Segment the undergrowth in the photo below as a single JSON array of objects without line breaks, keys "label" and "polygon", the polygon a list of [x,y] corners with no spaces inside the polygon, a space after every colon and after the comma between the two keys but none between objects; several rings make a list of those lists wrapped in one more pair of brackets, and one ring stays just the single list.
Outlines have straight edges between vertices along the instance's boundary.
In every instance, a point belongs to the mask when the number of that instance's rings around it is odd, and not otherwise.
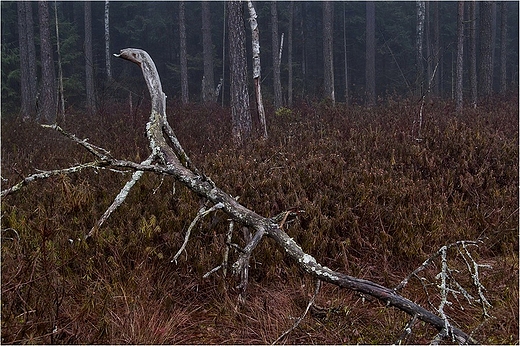
[{"label": "undergrowth", "polygon": [[[321,263],[333,269],[392,287],[442,246],[460,240],[483,240],[475,255],[477,260],[494,268],[480,271],[493,318],[484,319],[476,306],[454,304],[448,311],[453,323],[483,343],[518,343],[518,96],[510,95],[455,116],[453,104],[437,101],[426,104],[420,139],[412,136],[420,105],[407,100],[395,100],[373,109],[354,106],[303,103],[276,113],[267,107],[269,140],[256,139],[238,149],[231,144],[229,110],[216,107],[170,105],[169,119],[192,161],[225,191],[240,198],[240,202],[262,215],[273,216],[294,206],[305,211],[286,231]],[[124,203],[103,226],[92,243],[82,240],[129,178],[129,173],[92,170],[36,182],[2,200],[2,343],[237,344],[269,344],[290,327],[303,312],[315,285],[270,239],[265,239],[252,256],[247,305],[237,305],[236,278],[223,277],[221,270],[204,280],[201,276],[221,263],[229,220],[221,211],[210,215],[197,225],[185,251],[175,263],[169,262],[182,243],[187,229],[202,204],[198,197],[170,178],[145,174]],[[324,285],[317,302],[326,312],[311,314],[282,343],[395,343],[409,318],[403,313],[330,285]],[[63,168],[93,159],[82,148],[54,131],[11,119],[2,121],[2,190],[39,169]],[[144,129],[148,114],[145,105],[130,117],[115,105],[95,117],[71,114],[62,127],[119,157],[140,162],[149,155]],[[408,286],[402,294],[428,308],[439,297],[426,295],[420,282]],[[409,343],[427,343],[436,332],[423,325],[415,327]],[[239,230],[232,241],[243,244]]]}]

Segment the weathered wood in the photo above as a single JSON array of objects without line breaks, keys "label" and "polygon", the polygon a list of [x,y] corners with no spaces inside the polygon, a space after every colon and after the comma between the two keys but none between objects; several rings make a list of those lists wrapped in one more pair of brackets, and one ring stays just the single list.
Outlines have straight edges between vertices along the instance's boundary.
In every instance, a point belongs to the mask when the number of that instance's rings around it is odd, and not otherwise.
[{"label": "weathered wood", "polygon": [[[117,56],[135,63],[140,66],[148,86],[152,101],[152,109],[150,121],[146,126],[152,152],[161,152],[162,162],[156,165],[140,164],[113,159],[105,155],[103,159],[113,166],[128,167],[139,170],[171,175],[194,192],[215,204],[219,203],[224,211],[236,222],[255,230],[255,237],[246,247],[245,260],[264,234],[271,238],[304,270],[316,279],[326,282],[374,297],[387,304],[395,307],[433,326],[447,335],[452,336],[460,343],[477,343],[473,338],[459,329],[451,326],[446,332],[446,321],[415,303],[399,295],[396,291],[367,280],[357,278],[334,271],[318,263],[315,258],[304,252],[300,246],[280,228],[273,218],[264,217],[238,203],[236,199],[216,186],[211,180],[195,172],[181,163],[177,155],[187,156],[179,145],[174,149],[168,145],[164,137],[163,128],[172,128],[166,125],[166,97],[162,90],[160,80],[155,65],[150,57],[145,51],[130,48],[122,50]],[[248,265],[247,261],[237,261],[238,265]],[[168,138],[175,138],[172,131]]]}]

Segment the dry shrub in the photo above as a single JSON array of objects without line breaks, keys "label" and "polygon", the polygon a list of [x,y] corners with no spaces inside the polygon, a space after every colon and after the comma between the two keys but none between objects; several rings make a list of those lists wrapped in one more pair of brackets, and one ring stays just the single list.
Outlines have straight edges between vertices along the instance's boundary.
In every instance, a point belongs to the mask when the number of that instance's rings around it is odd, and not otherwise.
[{"label": "dry shrub", "polygon": [[[297,222],[287,225],[287,232],[308,252],[330,268],[392,287],[440,247],[460,239],[480,239],[484,242],[475,253],[479,262],[491,264],[493,269],[480,272],[494,319],[481,319],[478,307],[458,302],[448,311],[457,325],[485,343],[518,343],[518,98],[515,94],[454,116],[452,104],[439,101],[427,103],[420,141],[411,135],[420,105],[408,100],[394,100],[370,110],[355,106],[304,103],[275,114],[268,108],[269,141],[255,140],[241,148],[231,146],[229,110],[216,107],[170,105],[170,119],[180,140],[194,162],[224,190],[239,198],[242,203],[263,215],[272,216],[293,206],[305,210]],[[253,253],[247,306],[237,306],[236,280],[218,272],[206,280],[201,275],[221,263],[228,217],[221,212],[209,215],[196,226],[186,250],[175,264],[170,262],[203,201],[169,177],[160,177],[145,173],[122,206],[111,216],[92,243],[81,240],[130,176],[99,169],[37,182],[2,200],[2,343],[197,343],[243,344],[270,343],[286,330],[304,310],[315,284],[267,238]],[[330,285],[324,285],[317,302],[326,312],[310,315],[282,343],[395,343],[409,317],[404,314]],[[2,122],[2,181],[4,189],[37,169],[59,168],[91,160],[88,153],[51,130],[10,120]],[[149,156],[144,130],[148,108],[146,103],[130,116],[107,104],[100,117],[70,116],[65,127],[72,132],[110,150],[114,156],[139,161]],[[408,285],[404,295],[431,309],[421,283],[415,282]],[[435,335],[431,328],[418,326],[407,343],[426,343]],[[240,231],[236,231],[232,242],[243,244]],[[429,273],[433,278],[440,268],[432,267]],[[434,305],[439,296],[429,296]]]}]

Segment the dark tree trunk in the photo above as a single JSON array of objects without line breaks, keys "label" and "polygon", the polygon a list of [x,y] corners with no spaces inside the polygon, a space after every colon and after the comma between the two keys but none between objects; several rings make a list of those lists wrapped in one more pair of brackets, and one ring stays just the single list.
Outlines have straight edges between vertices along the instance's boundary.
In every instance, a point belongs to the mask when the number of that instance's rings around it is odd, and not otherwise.
[{"label": "dark tree trunk", "polygon": [[45,1],[39,1],[39,17],[40,35],[41,57],[42,80],[42,84],[39,101],[38,117],[40,122],[51,123],[56,123],[57,107],[56,82],[54,62],[50,30],[50,23],[48,7],[48,3]]},{"label": "dark tree trunk", "polygon": [[441,75],[440,52],[440,38],[439,15],[439,2],[437,1],[432,2],[433,8],[433,61],[435,66],[434,68],[435,74],[432,81],[433,85],[433,92],[436,96],[440,96],[440,84],[441,80],[440,75]]},{"label": "dark tree trunk", "polygon": [[469,3],[469,20],[470,24],[469,33],[469,78],[471,105],[476,108],[478,95],[477,93],[478,89],[477,82],[477,46],[476,23],[476,8],[477,4],[474,0]]},{"label": "dark tree trunk", "polygon": [[179,23],[180,45],[180,68],[181,90],[181,99],[183,104],[187,104],[189,102],[188,79],[187,55],[186,38],[185,10],[185,4],[182,0],[179,4]]},{"label": "dark tree trunk", "polygon": [[36,102],[38,95],[37,63],[36,57],[35,40],[34,31],[33,8],[32,2],[25,2],[26,6],[26,19],[27,41],[27,48],[29,68],[29,92],[31,100],[31,105],[30,110],[32,118],[36,116]]},{"label": "dark tree trunk", "polygon": [[29,69],[29,56],[28,49],[27,26],[26,18],[27,16],[27,12],[26,5],[30,5],[30,3],[21,1],[17,3],[18,17],[19,48],[20,60],[20,75],[21,97],[21,109],[20,111],[22,119],[26,120],[33,116],[34,108],[33,99],[31,99],[30,86],[31,83]]},{"label": "dark tree trunk", "polygon": [[84,3],[84,11],[85,39],[84,47],[85,51],[85,61],[86,83],[86,94],[87,110],[90,115],[96,114],[96,101],[95,97],[94,74],[93,58],[92,43],[92,25],[91,4],[89,0]]},{"label": "dark tree trunk", "polygon": [[288,97],[287,101],[289,107],[292,107],[293,101],[293,61],[292,63],[293,55],[293,40],[294,8],[294,1],[290,1],[289,8],[289,16],[288,39],[288,87],[287,85],[288,91]]},{"label": "dark tree trunk", "polygon": [[376,104],[375,83],[375,1],[367,1],[366,4],[366,102],[367,106],[372,106]]},{"label": "dark tree trunk", "polygon": [[492,9],[493,5],[491,1],[485,1],[480,3],[480,21],[479,25],[480,29],[480,49],[479,56],[480,60],[479,67],[479,76],[480,96],[486,97],[492,93],[493,69],[493,49],[492,24]]},{"label": "dark tree trunk", "polygon": [[227,4],[227,10],[229,46],[230,76],[230,86],[232,118],[232,133],[234,144],[242,144],[250,138],[252,129],[252,120],[251,116],[248,91],[247,90],[247,68],[245,31],[243,13],[243,3],[240,1],[229,1]]},{"label": "dark tree trunk", "polygon": [[276,1],[272,1],[270,6],[271,12],[272,43],[273,72],[274,101],[275,109],[280,109],[283,105],[282,96],[281,77],[280,66],[281,68],[280,49],[279,39],[278,22],[278,18],[277,5]]},{"label": "dark tree trunk", "polygon": [[333,103],[335,102],[334,83],[333,51],[333,6],[334,6],[332,1],[323,1],[323,48],[324,70],[324,97],[330,99]]},{"label": "dark tree trunk", "polygon": [[500,90],[503,94],[507,89],[507,70],[506,66],[507,62],[507,2],[502,0],[501,5],[501,16],[500,51]]},{"label": "dark tree trunk", "polygon": [[215,97],[214,82],[213,49],[211,27],[210,1],[202,1],[202,25],[203,47],[203,60],[204,70],[202,90],[203,103],[212,103],[216,101]]},{"label": "dark tree trunk", "polygon": [[460,113],[462,111],[463,103],[463,58],[464,36],[464,1],[459,1],[458,4],[457,27],[457,47],[456,70],[456,85],[455,89],[456,109],[457,113]]}]

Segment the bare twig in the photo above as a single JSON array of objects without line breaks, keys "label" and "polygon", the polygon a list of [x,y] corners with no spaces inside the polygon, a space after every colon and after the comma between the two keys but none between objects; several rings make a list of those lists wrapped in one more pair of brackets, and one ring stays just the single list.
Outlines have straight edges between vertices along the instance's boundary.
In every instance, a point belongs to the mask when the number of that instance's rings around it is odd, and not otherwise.
[{"label": "bare twig", "polygon": [[311,306],[313,305],[321,287],[321,282],[322,281],[318,280],[316,282],[315,289],[314,293],[306,307],[305,311],[303,313],[295,322],[291,328],[290,328],[277,338],[272,344],[274,345],[291,332],[298,326],[305,317],[307,314]]},{"label": "bare twig", "polygon": [[187,232],[186,232],[184,241],[182,245],[178,251],[170,262],[174,262],[177,263],[177,259],[184,250],[189,240],[190,235],[193,228],[195,226],[199,219],[203,218],[203,217],[212,212],[223,207],[223,203],[218,203],[214,205],[209,209],[207,211],[205,206],[204,206],[200,209],[196,216],[188,228]]},{"label": "bare twig", "polygon": [[411,334],[413,325],[416,323],[417,319],[417,315],[413,315],[413,316],[409,322],[408,322],[400,336],[395,345],[400,345],[405,341],[407,337]]}]

